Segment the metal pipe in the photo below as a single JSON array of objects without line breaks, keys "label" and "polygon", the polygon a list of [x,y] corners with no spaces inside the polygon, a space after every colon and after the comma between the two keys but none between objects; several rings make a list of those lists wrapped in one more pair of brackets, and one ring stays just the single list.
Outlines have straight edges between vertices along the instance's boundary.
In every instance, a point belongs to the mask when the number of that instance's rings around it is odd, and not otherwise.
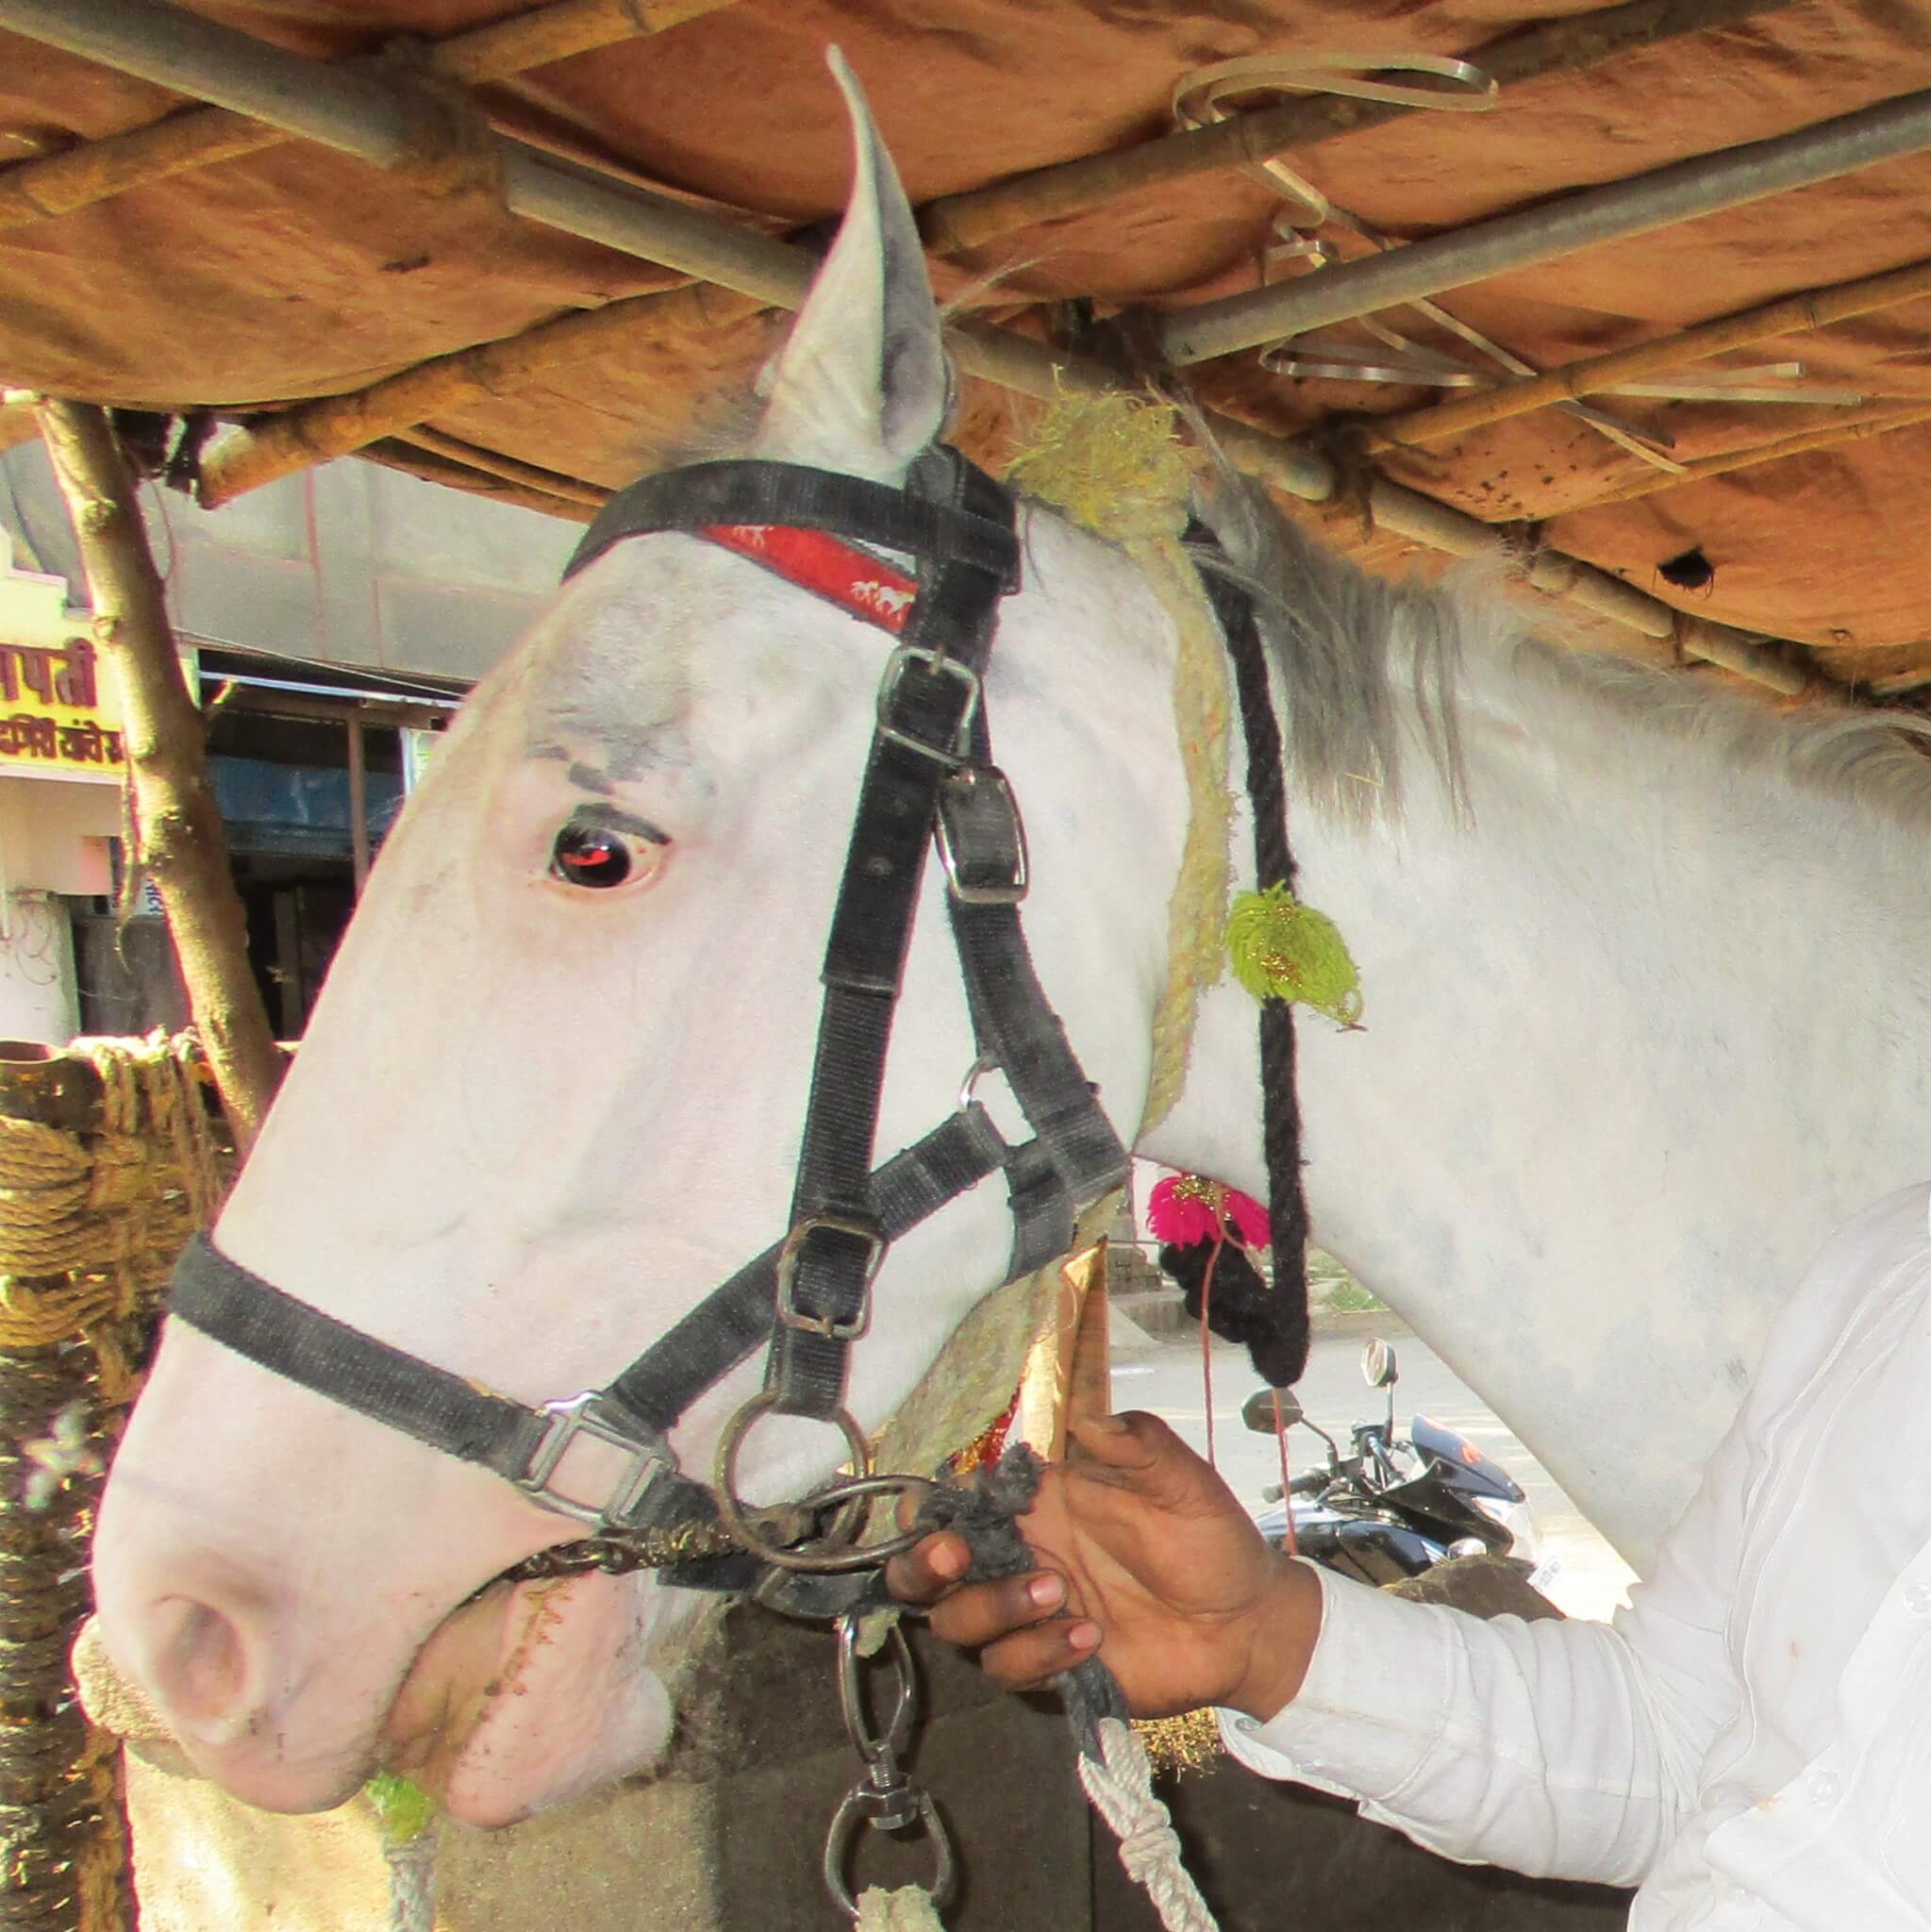
[{"label": "metal pipe", "polygon": [[[81,9],[65,0],[0,0],[0,26],[181,92],[197,96],[391,170],[422,157],[409,142],[411,118],[407,98],[374,75],[294,55],[159,0],[92,0]],[[632,185],[585,179],[540,158],[519,144],[492,136],[500,161],[504,200],[511,211],[603,245],[791,308],[798,306],[817,266],[817,258],[803,248],[741,228]]]},{"label": "metal pipe", "polygon": [[[944,254],[980,247],[1017,230],[1080,213],[1129,193],[1142,192],[1209,171],[1257,164],[1287,150],[1300,150],[1422,110],[1400,104],[1331,96],[1293,100],[1140,143],[1043,167],[927,203],[918,213],[928,245]],[[1624,3],[1524,27],[1510,25],[1493,40],[1460,54],[1505,87],[1558,74],[1585,72],[1614,58],[1780,10],[1793,0],[1628,0]]]},{"label": "metal pipe", "polygon": [[1931,146],[1931,92],[1919,92],[1789,134],[1680,162],[1547,204],[1504,215],[1284,285],[1273,285],[1155,319],[1152,328],[1159,353],[1174,365],[1195,363],[1546,261],[1606,242],[1625,239],[1822,181]]},{"label": "metal pipe", "polygon": [[[204,106],[0,171],[0,229],[18,227],[91,206],[172,175],[263,151],[290,139],[285,130],[222,108]],[[615,42],[665,29],[736,0],[552,0],[552,4],[457,34],[430,45],[426,58],[434,69],[471,85],[494,80]]]}]

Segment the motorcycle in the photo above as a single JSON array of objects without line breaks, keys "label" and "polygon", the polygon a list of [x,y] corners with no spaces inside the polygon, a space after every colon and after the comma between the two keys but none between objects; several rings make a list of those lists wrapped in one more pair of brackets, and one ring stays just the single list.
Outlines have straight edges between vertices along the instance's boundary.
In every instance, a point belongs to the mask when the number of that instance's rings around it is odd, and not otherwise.
[{"label": "motorcycle", "polygon": [[1290,1511],[1297,1554],[1374,1587],[1410,1577],[1452,1557],[1489,1554],[1516,1562],[1539,1589],[1552,1578],[1556,1565],[1544,1557],[1525,1491],[1503,1468],[1464,1437],[1417,1413],[1405,1439],[1396,1432],[1394,1396],[1399,1369],[1393,1347],[1377,1338],[1366,1344],[1361,1370],[1371,1389],[1387,1391],[1385,1417],[1353,1425],[1351,1454],[1307,1417],[1289,1391],[1258,1389],[1241,1407],[1244,1426],[1273,1436],[1278,1426],[1306,1426],[1326,1444],[1326,1466],[1291,1478],[1285,1495],[1277,1483],[1262,1491],[1262,1501],[1277,1506],[1256,1519],[1263,1534],[1277,1547],[1285,1542]]}]

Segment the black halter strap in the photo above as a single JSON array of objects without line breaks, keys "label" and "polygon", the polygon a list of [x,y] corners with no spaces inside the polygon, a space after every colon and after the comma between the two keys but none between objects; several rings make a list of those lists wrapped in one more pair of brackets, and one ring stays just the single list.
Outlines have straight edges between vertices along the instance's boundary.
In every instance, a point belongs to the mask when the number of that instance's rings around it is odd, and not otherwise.
[{"label": "black halter strap", "polygon": [[[1044,1264],[1070,1244],[1076,1209],[1124,1181],[1128,1160],[1040,989],[1018,921],[1026,884],[1024,835],[1009,788],[991,761],[982,682],[1002,597],[1019,587],[1019,552],[1009,494],[951,450],[933,450],[916,465],[907,490],[777,462],[708,463],[649,477],[610,499],[564,572],[567,577],[630,536],[749,524],[822,530],[917,558],[919,589],[879,688],[875,726],[823,966],[824,1003],[789,1235],[717,1289],[603,1389],[533,1409],[421,1361],[290,1296],[196,1240],[177,1267],[170,1305],[180,1318],[277,1374],[508,1479],[549,1507],[608,1534],[659,1528],[717,1514],[713,1492],[679,1473],[664,1437],[694,1401],[769,1338],[768,1407],[821,1418],[841,1414],[848,1346],[867,1326],[871,1284],[889,1244],[995,1171],[1004,1168],[1016,1225],[1007,1280]],[[947,874],[948,902],[983,1068],[1002,1069],[1036,1138],[1011,1147],[969,1095],[940,1127],[874,1170],[873,1147],[887,1046],[928,847],[936,841]],[[551,1480],[579,1434],[622,1448],[626,1466],[602,1505],[574,1503]]]}]

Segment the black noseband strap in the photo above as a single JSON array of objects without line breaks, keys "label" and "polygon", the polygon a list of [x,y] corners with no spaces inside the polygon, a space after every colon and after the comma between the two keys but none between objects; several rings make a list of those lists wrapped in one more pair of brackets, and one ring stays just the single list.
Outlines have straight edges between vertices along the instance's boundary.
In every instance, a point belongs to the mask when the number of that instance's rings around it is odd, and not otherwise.
[{"label": "black noseband strap", "polygon": [[646,476],[610,497],[589,527],[562,572],[566,581],[616,544],[631,537],[669,531],[690,532],[714,525],[774,525],[817,530],[912,556],[932,564],[961,563],[990,575],[1007,592],[1019,588],[1019,548],[1010,524],[936,497],[917,495],[875,481],[775,461],[735,459],[696,464]]},{"label": "black noseband strap", "polygon": [[[176,1263],[169,1293],[169,1313],[269,1371],[455,1457],[479,1465],[557,1507],[542,1464],[546,1449],[559,1456],[576,1427],[631,1449],[635,1459],[610,1502],[579,1505],[585,1520],[615,1529],[659,1528],[717,1515],[709,1491],[678,1474],[662,1439],[693,1397],[754,1354],[769,1339],[780,1246],[775,1243],[705,1297],[603,1390],[573,1401],[531,1408],[345,1324],[242,1267],[197,1235]],[[1011,1154],[984,1109],[974,1104],[876,1169],[871,1182],[883,1232],[895,1241],[1000,1168]]]}]

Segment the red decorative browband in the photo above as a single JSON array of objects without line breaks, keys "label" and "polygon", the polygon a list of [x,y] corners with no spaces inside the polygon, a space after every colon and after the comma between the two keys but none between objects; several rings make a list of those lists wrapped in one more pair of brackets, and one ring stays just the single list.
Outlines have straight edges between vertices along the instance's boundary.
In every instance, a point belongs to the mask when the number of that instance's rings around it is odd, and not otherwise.
[{"label": "red decorative browband", "polygon": [[791,583],[896,636],[902,631],[917,591],[916,580],[867,552],[822,532],[787,525],[715,525],[702,527],[695,534],[754,562]]}]

